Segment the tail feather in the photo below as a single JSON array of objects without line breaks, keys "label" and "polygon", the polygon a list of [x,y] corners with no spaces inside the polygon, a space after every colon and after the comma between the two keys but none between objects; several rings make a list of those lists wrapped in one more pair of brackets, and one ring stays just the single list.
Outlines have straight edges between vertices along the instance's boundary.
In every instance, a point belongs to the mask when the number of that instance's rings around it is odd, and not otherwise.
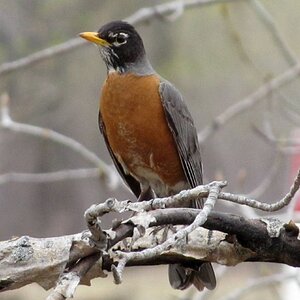
[{"label": "tail feather", "polygon": [[210,263],[203,263],[197,271],[187,268],[186,268],[179,264],[175,264],[169,265],[169,280],[171,285],[174,289],[178,289],[183,290],[187,288],[193,284],[201,292],[205,287],[210,290],[214,289],[216,286],[216,280],[213,269]]}]

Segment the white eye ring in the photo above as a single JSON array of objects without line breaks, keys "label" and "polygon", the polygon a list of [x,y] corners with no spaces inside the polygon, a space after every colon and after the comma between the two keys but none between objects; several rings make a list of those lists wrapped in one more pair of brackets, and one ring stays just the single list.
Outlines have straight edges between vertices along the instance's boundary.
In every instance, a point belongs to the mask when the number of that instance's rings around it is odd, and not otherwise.
[{"label": "white eye ring", "polygon": [[113,43],[114,46],[118,47],[122,45],[127,43],[128,34],[126,33],[120,32],[118,33],[114,33],[116,34],[110,33],[109,36],[115,38],[115,41]]}]

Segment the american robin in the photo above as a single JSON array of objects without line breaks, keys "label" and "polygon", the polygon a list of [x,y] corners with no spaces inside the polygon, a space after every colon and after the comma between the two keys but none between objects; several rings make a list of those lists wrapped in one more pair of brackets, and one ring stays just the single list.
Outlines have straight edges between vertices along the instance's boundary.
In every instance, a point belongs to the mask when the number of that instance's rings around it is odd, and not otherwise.
[{"label": "american robin", "polygon": [[[107,77],[103,86],[100,99],[99,126],[114,164],[122,177],[139,201],[152,199],[154,195],[161,197],[172,195],[186,189],[194,187],[203,183],[202,174],[202,164],[196,130],[191,116],[185,104],[179,91],[170,83],[156,73],[147,59],[142,39],[133,26],[123,21],[113,21],[100,28],[98,32],[85,32],[80,34],[81,37],[96,44],[99,48],[101,56],[107,66]],[[210,263],[203,263],[191,269],[177,264],[169,265],[169,280],[174,289],[184,289],[194,284],[198,290],[215,288],[216,281],[213,269]],[[190,207],[201,208],[203,204],[203,198],[190,203]]]}]

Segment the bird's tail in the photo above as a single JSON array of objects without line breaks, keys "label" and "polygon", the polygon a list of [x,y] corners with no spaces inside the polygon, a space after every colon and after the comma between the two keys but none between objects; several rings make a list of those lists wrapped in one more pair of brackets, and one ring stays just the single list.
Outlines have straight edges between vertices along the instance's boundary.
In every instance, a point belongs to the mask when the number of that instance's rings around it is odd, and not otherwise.
[{"label": "bird's tail", "polygon": [[187,288],[193,284],[201,292],[205,287],[210,290],[214,289],[216,286],[216,280],[215,276],[214,271],[210,263],[203,263],[198,270],[187,268],[179,264],[175,264],[169,265],[169,280],[171,285],[174,289],[178,289],[183,290]]}]

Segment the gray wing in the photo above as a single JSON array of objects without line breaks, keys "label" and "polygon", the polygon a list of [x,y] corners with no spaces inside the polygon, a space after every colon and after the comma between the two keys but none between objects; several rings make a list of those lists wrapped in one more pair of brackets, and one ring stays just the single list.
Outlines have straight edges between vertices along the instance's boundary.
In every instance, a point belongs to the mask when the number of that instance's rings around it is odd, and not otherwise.
[{"label": "gray wing", "polygon": [[[162,102],[168,125],[173,135],[178,151],[183,169],[187,180],[192,188],[203,183],[202,169],[202,165],[200,153],[200,149],[197,137],[197,133],[191,116],[184,102],[180,93],[173,85],[166,81],[162,81],[159,89],[162,100]],[[203,290],[204,286],[210,289],[214,289],[216,285],[216,280],[213,269],[210,263],[203,263],[198,270],[191,273],[182,266],[177,264],[169,266],[169,279],[172,286],[177,289],[184,289],[193,283],[198,290]],[[198,208],[203,208],[204,199],[198,199],[193,203],[191,203],[192,206]]]},{"label": "gray wing", "polygon": [[128,174],[125,173],[122,166],[121,165],[118,161],[111,148],[108,140],[106,135],[105,126],[102,120],[101,114],[99,111],[98,121],[100,132],[101,132],[103,136],[108,150],[115,166],[122,178],[135,195],[138,199],[141,193],[141,190],[139,182],[133,177]]},{"label": "gray wing", "polygon": [[[166,81],[161,81],[159,89],[164,110],[169,127],[173,135],[178,151],[183,169],[187,180],[191,187],[194,187],[203,183],[202,169],[202,165],[200,151],[200,147],[198,142],[196,129],[190,113],[186,105],[183,101],[182,95],[180,93],[172,84]],[[198,200],[195,206],[198,207],[203,207],[203,200]]]}]

